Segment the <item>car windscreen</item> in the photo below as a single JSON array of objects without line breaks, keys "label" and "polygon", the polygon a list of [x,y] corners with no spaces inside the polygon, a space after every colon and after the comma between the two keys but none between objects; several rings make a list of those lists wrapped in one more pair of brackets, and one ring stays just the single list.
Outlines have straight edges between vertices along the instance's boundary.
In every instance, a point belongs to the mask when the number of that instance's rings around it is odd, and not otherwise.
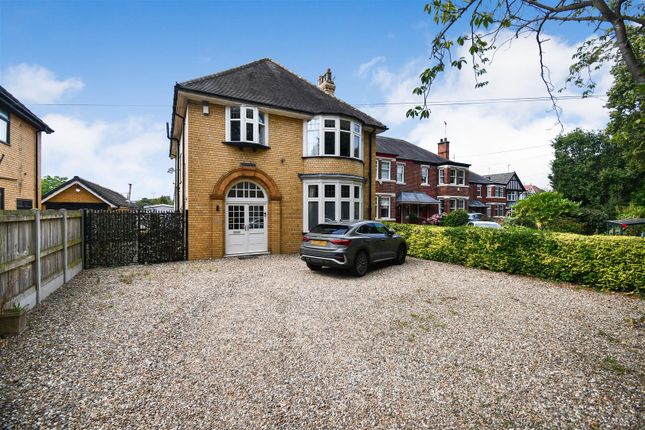
[{"label": "car windscreen", "polygon": [[330,235],[343,235],[347,233],[350,227],[349,226],[339,225],[324,224],[320,224],[310,230],[311,233]]}]

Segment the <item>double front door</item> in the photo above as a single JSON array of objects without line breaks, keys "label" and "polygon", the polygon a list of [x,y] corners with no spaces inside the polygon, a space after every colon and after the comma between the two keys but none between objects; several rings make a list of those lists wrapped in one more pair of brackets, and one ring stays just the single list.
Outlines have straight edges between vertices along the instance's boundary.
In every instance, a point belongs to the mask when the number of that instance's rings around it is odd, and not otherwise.
[{"label": "double front door", "polygon": [[267,240],[267,216],[266,212],[267,204],[249,203],[236,203],[226,203],[226,255],[259,253],[268,251]]}]

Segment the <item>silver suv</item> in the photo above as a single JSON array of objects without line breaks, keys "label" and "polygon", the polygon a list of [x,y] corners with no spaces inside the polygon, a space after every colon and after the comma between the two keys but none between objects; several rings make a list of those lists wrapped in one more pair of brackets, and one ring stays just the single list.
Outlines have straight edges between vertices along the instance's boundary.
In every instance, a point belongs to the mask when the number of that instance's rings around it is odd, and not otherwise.
[{"label": "silver suv", "polygon": [[399,265],[404,263],[407,253],[407,246],[405,240],[382,224],[374,221],[356,221],[354,222],[333,222],[321,224],[313,228],[310,232],[303,235],[302,243],[300,249],[300,255],[310,269],[316,271],[325,266],[351,269],[356,276],[364,276],[370,264],[390,260]]}]

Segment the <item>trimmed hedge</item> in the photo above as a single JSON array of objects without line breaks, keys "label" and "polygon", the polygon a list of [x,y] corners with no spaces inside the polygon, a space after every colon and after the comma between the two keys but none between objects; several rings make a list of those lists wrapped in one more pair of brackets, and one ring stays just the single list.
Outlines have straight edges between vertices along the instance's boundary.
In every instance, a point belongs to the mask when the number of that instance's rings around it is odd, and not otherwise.
[{"label": "trimmed hedge", "polygon": [[546,232],[520,227],[493,229],[466,227],[441,227],[391,223],[387,225],[406,239],[409,249],[408,254],[414,257],[464,265],[477,268],[532,276],[547,279],[584,284],[598,289],[645,294],[645,242],[642,238],[613,236],[585,236],[574,234]]}]

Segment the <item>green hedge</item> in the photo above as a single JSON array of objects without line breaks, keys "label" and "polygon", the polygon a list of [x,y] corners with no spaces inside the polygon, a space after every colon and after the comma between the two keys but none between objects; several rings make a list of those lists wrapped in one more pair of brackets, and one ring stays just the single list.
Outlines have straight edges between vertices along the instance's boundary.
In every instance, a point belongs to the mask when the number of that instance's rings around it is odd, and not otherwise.
[{"label": "green hedge", "polygon": [[440,227],[392,223],[388,225],[407,240],[410,256],[490,270],[533,276],[548,279],[584,284],[600,289],[645,294],[645,240],[641,238],[613,236],[585,236],[573,234],[545,232],[521,227],[493,229],[466,227]]}]

